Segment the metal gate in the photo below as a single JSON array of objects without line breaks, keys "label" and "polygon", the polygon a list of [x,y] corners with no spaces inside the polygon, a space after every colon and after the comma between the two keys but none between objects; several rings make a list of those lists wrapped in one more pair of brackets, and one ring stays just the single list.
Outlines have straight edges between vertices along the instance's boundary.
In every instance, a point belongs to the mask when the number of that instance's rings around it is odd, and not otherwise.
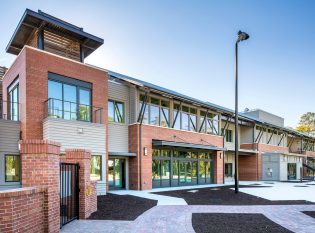
[{"label": "metal gate", "polygon": [[78,219],[79,213],[79,175],[78,177],[79,171],[79,165],[70,163],[60,163],[60,228],[68,223],[73,220]]}]

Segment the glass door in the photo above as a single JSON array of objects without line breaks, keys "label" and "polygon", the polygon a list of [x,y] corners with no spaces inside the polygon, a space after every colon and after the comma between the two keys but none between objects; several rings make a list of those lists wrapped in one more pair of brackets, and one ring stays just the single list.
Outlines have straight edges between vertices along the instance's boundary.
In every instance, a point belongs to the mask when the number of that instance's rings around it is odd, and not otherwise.
[{"label": "glass door", "polygon": [[109,188],[112,189],[121,189],[125,188],[125,163],[124,159],[109,159],[108,162],[108,180]]},{"label": "glass door", "polygon": [[296,163],[288,163],[288,180],[292,180],[296,179]]},{"label": "glass door", "polygon": [[179,180],[181,185],[188,185],[192,183],[192,162],[188,161],[179,161]]}]

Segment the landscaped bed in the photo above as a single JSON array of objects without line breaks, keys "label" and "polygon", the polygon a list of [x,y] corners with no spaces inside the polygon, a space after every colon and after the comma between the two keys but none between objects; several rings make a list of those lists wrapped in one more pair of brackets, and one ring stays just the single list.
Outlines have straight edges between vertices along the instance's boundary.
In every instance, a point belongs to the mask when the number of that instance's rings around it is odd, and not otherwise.
[{"label": "landscaped bed", "polygon": [[92,214],[89,219],[96,220],[134,220],[143,213],[153,207],[157,205],[157,201],[128,195],[117,195],[108,193],[108,194],[102,196],[98,196],[97,206],[98,208],[97,212]]},{"label": "landscaped bed", "polygon": [[198,233],[253,233],[259,232],[260,233],[292,233],[292,232],[281,226],[275,223],[266,217],[262,214],[245,214],[223,213],[193,213],[192,216],[192,223],[194,230]]},{"label": "landscaped bed", "polygon": [[[186,201],[188,205],[281,205],[304,204],[315,204],[307,201],[300,200],[296,201],[295,200],[289,201],[272,201],[244,193],[240,192],[237,194],[234,193],[233,186],[220,186],[222,187],[204,188],[197,188],[189,190],[182,190],[159,192],[155,192],[155,194],[176,197],[182,198]],[[240,186],[240,188],[261,188],[266,186]]]},{"label": "landscaped bed", "polygon": [[315,211],[303,211],[303,213],[311,217],[315,218]]}]

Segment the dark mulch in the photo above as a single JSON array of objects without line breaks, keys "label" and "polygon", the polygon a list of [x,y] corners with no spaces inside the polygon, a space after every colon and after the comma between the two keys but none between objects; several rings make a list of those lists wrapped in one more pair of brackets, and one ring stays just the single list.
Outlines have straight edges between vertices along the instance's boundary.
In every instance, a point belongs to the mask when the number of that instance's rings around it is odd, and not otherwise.
[{"label": "dark mulch", "polygon": [[134,220],[143,213],[153,207],[157,205],[157,201],[128,195],[117,195],[108,193],[107,195],[99,196],[97,201],[98,207],[98,211],[91,215],[89,219],[98,220]]},{"label": "dark mulch", "polygon": [[311,217],[315,218],[315,211],[303,211],[303,213]]},{"label": "dark mulch", "polygon": [[266,217],[262,214],[250,214],[210,213],[192,213],[192,223],[194,230],[198,233],[253,233],[268,233],[292,233],[292,232],[281,226],[275,223]]},{"label": "dark mulch", "polygon": [[[182,198],[186,201],[188,205],[282,205],[305,204],[315,204],[307,201],[300,200],[276,201],[272,201],[251,195],[244,193],[240,192],[236,195],[232,189],[235,186],[221,186],[223,187],[203,188],[199,188],[201,189],[195,188],[190,190],[198,190],[198,192],[189,192],[189,190],[182,190],[159,192],[155,192],[155,194],[176,197]],[[260,188],[264,186],[240,186],[240,188],[244,188],[248,187],[255,188]]]}]

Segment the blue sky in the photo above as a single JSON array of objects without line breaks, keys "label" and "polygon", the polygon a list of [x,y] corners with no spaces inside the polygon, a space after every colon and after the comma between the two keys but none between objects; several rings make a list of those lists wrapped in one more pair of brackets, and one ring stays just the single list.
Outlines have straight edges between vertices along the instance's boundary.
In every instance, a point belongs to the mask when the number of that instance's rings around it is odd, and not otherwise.
[{"label": "blue sky", "polygon": [[286,126],[296,126],[302,113],[314,111],[315,63],[315,1],[299,0],[230,1],[224,0],[213,1],[163,0],[155,1],[143,0],[123,1],[119,0],[105,1],[35,1],[3,0],[1,4],[2,11],[0,25],[0,65],[10,66],[15,56],[5,53],[5,49],[25,9],[41,10],[79,26],[88,32],[104,38],[104,45],[88,58],[86,62],[92,64],[154,83],[200,99],[205,100],[234,109],[234,46],[237,30],[243,30],[249,33],[251,38],[239,45],[239,110],[259,108],[284,117]]}]

